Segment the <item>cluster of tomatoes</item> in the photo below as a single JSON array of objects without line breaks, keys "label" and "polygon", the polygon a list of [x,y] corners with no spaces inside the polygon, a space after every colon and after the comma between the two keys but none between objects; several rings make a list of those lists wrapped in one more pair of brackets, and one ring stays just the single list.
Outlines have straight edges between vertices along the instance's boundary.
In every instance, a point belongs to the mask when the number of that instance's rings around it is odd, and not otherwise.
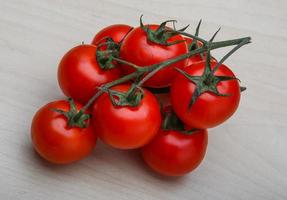
[{"label": "cluster of tomatoes", "polygon": [[[210,56],[210,50],[214,47],[224,47],[226,43],[215,43],[201,39],[196,35],[185,34],[184,29],[176,30],[167,26],[165,22],[161,24],[142,25],[142,21],[140,26],[134,28],[128,25],[120,24],[109,26],[97,33],[91,44],[84,44],[74,47],[63,56],[58,69],[58,80],[60,87],[69,100],[60,100],[49,103],[38,110],[33,119],[31,128],[32,142],[37,152],[45,159],[53,163],[64,164],[75,162],[87,156],[95,147],[97,138],[101,139],[104,143],[118,149],[140,149],[144,160],[152,169],[161,174],[172,176],[181,176],[191,171],[197,167],[205,156],[208,141],[207,128],[215,127],[229,118],[236,110],[240,101],[241,89],[239,83],[232,71],[225,65]],[[170,95],[168,102],[169,106],[163,107],[161,100],[155,95],[155,91],[167,91]],[[231,42],[230,46],[236,44]]]}]

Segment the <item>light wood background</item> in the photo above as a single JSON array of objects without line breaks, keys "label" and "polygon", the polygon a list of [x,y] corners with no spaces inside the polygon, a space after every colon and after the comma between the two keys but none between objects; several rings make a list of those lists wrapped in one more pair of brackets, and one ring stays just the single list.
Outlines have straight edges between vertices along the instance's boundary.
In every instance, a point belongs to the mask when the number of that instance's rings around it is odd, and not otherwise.
[{"label": "light wood background", "polygon": [[[287,54],[287,0],[228,0],[197,1],[191,0],[176,1],[166,0],[128,0],[124,1],[114,0],[21,0],[0,0],[0,200],[37,199],[77,200],[136,199],[206,199],[211,200],[250,199],[254,200],[287,199]],[[178,19],[180,25],[190,24],[195,27],[199,19],[203,18],[202,36],[209,38],[218,27],[223,27],[216,40],[247,36],[252,36],[254,43],[241,49],[225,63],[230,65],[248,89],[243,95],[239,110],[228,122],[219,127],[210,130],[209,145],[206,158],[200,167],[186,177],[174,179],[166,178],[156,175],[144,166],[137,152],[117,151],[99,143],[93,154],[81,162],[66,166],[54,166],[42,160],[34,153],[30,138],[30,125],[32,116],[39,107],[52,100],[64,98],[59,89],[56,80],[57,63],[65,52],[82,41],[89,43],[96,32],[105,26],[115,23],[125,23],[137,26],[140,14],[144,14],[144,21],[158,23],[167,19]],[[226,49],[215,52],[216,56],[222,56]]]}]

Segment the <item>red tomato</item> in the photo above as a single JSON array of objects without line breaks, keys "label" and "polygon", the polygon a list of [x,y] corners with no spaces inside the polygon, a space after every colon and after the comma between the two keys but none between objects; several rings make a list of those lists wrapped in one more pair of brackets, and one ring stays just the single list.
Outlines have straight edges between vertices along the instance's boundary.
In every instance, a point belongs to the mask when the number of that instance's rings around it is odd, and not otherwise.
[{"label": "red tomato", "polygon": [[[69,103],[66,101],[54,101],[42,107],[35,115],[32,122],[31,131],[32,140],[35,150],[44,158],[49,161],[53,163],[61,164],[65,164],[80,160],[90,154],[94,148],[96,144],[96,136],[94,133],[91,125],[86,128],[70,127],[67,126],[67,118],[62,114],[52,111],[52,109],[60,109],[66,111],[70,109]],[[76,102],[76,106],[78,110],[83,106]]]},{"label": "red tomato", "polygon": [[[100,96],[94,104],[93,109],[93,115],[94,129],[97,135],[107,144],[113,147],[123,149],[132,149],[141,147],[149,142],[155,135],[159,129],[161,122],[161,118],[160,107],[158,102],[155,96],[147,90],[144,89],[144,96],[139,105],[135,107],[127,106],[114,106],[111,101],[108,94],[106,93]],[[130,88],[130,84],[124,84],[113,87],[112,89],[117,91],[126,92]]]},{"label": "red tomato", "polygon": [[163,175],[172,176],[181,176],[193,170],[200,164],[204,157],[206,152],[208,140],[208,135],[206,130],[201,130],[194,133],[190,135],[181,133],[181,132],[171,130],[165,131],[161,129],[154,139],[147,145],[142,148],[142,154],[143,158],[148,165],[155,171]]},{"label": "red tomato", "polygon": [[[137,27],[130,32],[126,37],[122,44],[120,51],[120,57],[125,60],[135,64],[139,66],[143,67],[162,62],[186,53],[188,52],[188,50],[185,42],[180,43],[168,46],[158,44],[148,41],[146,32],[141,27]],[[159,71],[151,78],[145,83],[145,86],[157,88],[169,86],[171,82],[177,73],[177,71],[173,68],[182,68],[186,66],[188,60],[182,60]],[[168,42],[172,42],[176,41],[183,40],[183,37],[179,34],[168,39]],[[123,65],[123,70],[125,74],[131,73],[135,70],[128,65]],[[160,26],[156,25],[149,25],[150,30],[155,30]]]},{"label": "red tomato", "polygon": [[97,87],[108,82],[118,79],[120,76],[120,69],[116,68],[109,70],[102,70],[99,66],[96,59],[96,46],[90,45],[82,45],[75,47],[66,53],[62,59],[59,65],[58,72],[58,81],[61,88],[65,95],[73,98],[73,99],[82,103],[86,103],[97,91]]},{"label": "red tomato", "polygon": [[[175,79],[171,87],[171,98],[172,106],[178,117],[186,124],[192,127],[203,129],[214,127],[222,123],[230,117],[236,110],[239,104],[240,98],[240,87],[238,81],[236,80],[223,81],[217,84],[217,88],[220,93],[225,94],[229,94],[229,96],[218,96],[215,94],[210,92],[206,92],[200,95],[190,109],[188,107],[190,101],[195,90],[195,84],[189,80],[183,75],[179,74]],[[200,62],[184,69],[184,71],[191,75],[196,76],[201,76],[205,68],[205,62]],[[235,77],[232,71],[225,65],[221,65],[215,73],[215,75],[220,76],[226,76]],[[217,64],[212,61],[212,68]]]},{"label": "red tomato", "polygon": [[103,38],[107,37],[111,37],[114,41],[114,42],[119,43],[123,40],[126,35],[134,28],[128,25],[122,24],[116,24],[114,25],[113,25],[106,27],[97,33],[94,38],[92,42],[92,44],[97,45]]}]

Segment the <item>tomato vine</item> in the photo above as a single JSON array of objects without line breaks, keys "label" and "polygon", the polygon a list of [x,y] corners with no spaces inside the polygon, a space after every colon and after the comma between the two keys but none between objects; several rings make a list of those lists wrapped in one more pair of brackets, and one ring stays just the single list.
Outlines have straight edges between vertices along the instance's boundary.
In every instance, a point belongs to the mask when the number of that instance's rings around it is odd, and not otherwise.
[{"label": "tomato vine", "polygon": [[[162,69],[168,66],[177,62],[188,58],[195,55],[206,53],[209,55],[207,59],[207,69],[209,69],[208,64],[210,61],[210,51],[216,49],[236,45],[229,53],[224,56],[212,71],[208,71],[209,76],[205,76],[204,80],[200,81],[205,83],[210,79],[207,77],[213,77],[212,75],[223,62],[233,53],[242,46],[247,44],[251,42],[251,37],[245,37],[231,40],[227,40],[223,41],[213,42],[213,40],[220,29],[215,33],[209,41],[203,39],[198,36],[199,28],[201,21],[197,27],[195,35],[190,34],[185,32],[185,28],[180,30],[163,29],[168,21],[165,21],[160,28],[161,34],[164,34],[165,30],[169,34],[180,34],[190,38],[194,39],[194,41],[199,41],[203,44],[201,47],[197,46],[193,48],[187,53],[174,58],[169,59],[163,62],[143,67],[141,67],[133,63],[120,59],[118,54],[114,51],[119,49],[118,45],[114,45],[112,40],[107,40],[109,41],[104,43],[110,47],[106,50],[100,50],[100,48],[97,48],[97,56],[101,57],[105,56],[106,58],[105,62],[107,62],[109,66],[107,69],[114,67],[111,63],[114,61],[119,63],[128,65],[134,68],[135,72],[131,73],[111,82],[102,85],[92,98],[86,103],[80,111],[75,114],[77,116],[68,116],[68,118],[72,117],[74,119],[82,119],[81,114],[82,116],[85,112],[93,103],[99,96],[105,92],[109,92],[111,97],[113,95],[118,95],[122,101],[125,97],[125,103],[119,103],[122,105],[126,105],[135,106],[139,101],[140,97],[130,98],[131,94],[138,95],[143,95],[138,92],[132,90],[138,90],[144,82],[151,78],[155,74]],[[131,90],[126,93],[119,94],[114,92],[109,89],[114,86],[131,80],[139,78],[141,78],[135,85]],[[203,92],[212,89],[208,88],[197,92],[196,94],[199,95]],[[218,81],[213,81],[213,85],[217,83],[223,79],[218,79]],[[193,97],[191,103],[192,104],[197,97]],[[129,103],[128,97],[134,101]],[[221,95],[214,90],[211,90],[219,95]],[[78,124],[82,127],[82,122]],[[169,44],[160,44],[163,45],[171,45]],[[72,124],[77,124],[77,121]],[[141,20],[141,26],[143,26]],[[155,42],[152,39],[151,42]],[[101,45],[105,45],[103,42]],[[148,32],[147,28],[145,31]],[[179,71],[183,73],[180,69]]]}]

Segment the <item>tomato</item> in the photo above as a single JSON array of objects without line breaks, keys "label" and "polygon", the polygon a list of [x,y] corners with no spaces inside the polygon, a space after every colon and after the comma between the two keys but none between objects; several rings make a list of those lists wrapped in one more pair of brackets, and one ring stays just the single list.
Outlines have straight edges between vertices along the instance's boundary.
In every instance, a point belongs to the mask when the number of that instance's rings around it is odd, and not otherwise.
[{"label": "tomato", "polygon": [[73,98],[73,99],[82,103],[86,103],[97,91],[97,87],[108,82],[110,82],[119,78],[121,74],[119,69],[115,68],[110,70],[102,70],[99,66],[96,59],[96,46],[90,45],[81,45],[76,47],[75,47],[66,53],[62,59],[59,65],[58,72],[58,81],[61,88],[65,95]]},{"label": "tomato", "polygon": [[[240,87],[238,82],[235,78],[235,80],[222,81],[218,83],[216,87],[219,93],[223,94],[227,94],[229,96],[219,96],[212,92],[205,92],[199,96],[193,105],[189,109],[189,104],[194,93],[195,89],[195,84],[180,73],[175,79],[171,87],[171,98],[172,106],[174,110],[180,119],[186,124],[192,127],[203,129],[214,127],[222,123],[230,117],[236,110],[239,104],[241,94],[240,93]],[[205,62],[200,62],[188,67],[183,70],[193,76],[198,76],[202,75],[205,68]],[[235,77],[232,71],[226,66],[222,64],[215,73],[216,76],[224,76]],[[217,64],[214,62],[211,63],[211,69]]]},{"label": "tomato", "polygon": [[[168,46],[163,45],[148,41],[147,35],[145,31],[141,27],[137,27],[130,32],[126,37],[121,46],[120,51],[120,57],[124,60],[128,61],[137,65],[143,67],[162,62],[186,53],[188,52],[188,50],[185,42],[182,42]],[[177,72],[174,68],[176,67],[181,68],[185,67],[188,61],[185,59],[167,67],[163,69],[158,72],[145,83],[145,86],[157,88],[165,87],[170,85]],[[181,35],[177,35],[169,38],[166,42],[173,42],[177,41],[184,40]],[[123,65],[123,70],[126,75],[134,71],[134,69],[127,65]],[[149,25],[148,27],[152,30],[155,30],[160,26],[156,25]]]},{"label": "tomato", "polygon": [[[65,164],[80,160],[90,154],[94,148],[96,144],[96,136],[94,133],[91,125],[86,128],[72,127],[68,127],[67,123],[67,119],[64,115],[54,111],[51,109],[60,109],[67,112],[70,108],[68,101],[56,101],[49,103],[38,110],[33,119],[31,128],[31,132],[32,140],[35,150],[44,158],[49,161],[53,163],[61,164]],[[83,106],[76,102],[75,104],[78,110]]]},{"label": "tomato", "polygon": [[[144,89],[144,96],[139,105],[134,107],[130,106],[114,106],[107,93],[105,93],[99,97],[96,101],[93,106],[93,115],[94,129],[96,133],[102,141],[111,146],[116,148],[123,149],[133,149],[141,147],[149,142],[156,134],[159,129],[161,122],[161,118],[160,107],[158,102],[155,96],[151,93],[148,90]],[[117,91],[124,92],[128,91],[131,86],[128,84],[121,84],[110,89]]]},{"label": "tomato", "polygon": [[99,42],[106,37],[110,37],[112,38],[114,42],[119,43],[123,40],[128,33],[134,28],[128,25],[122,24],[116,24],[114,25],[113,25],[106,27],[97,33],[94,38],[92,42],[92,44],[97,45],[98,43]]},{"label": "tomato", "polygon": [[145,162],[155,171],[163,175],[172,176],[181,176],[192,171],[200,164],[204,157],[206,152],[208,140],[208,135],[206,130],[200,130],[195,132],[190,135],[182,133],[178,131],[172,130],[160,130],[156,136],[148,145],[144,146],[141,150],[142,156]]}]

